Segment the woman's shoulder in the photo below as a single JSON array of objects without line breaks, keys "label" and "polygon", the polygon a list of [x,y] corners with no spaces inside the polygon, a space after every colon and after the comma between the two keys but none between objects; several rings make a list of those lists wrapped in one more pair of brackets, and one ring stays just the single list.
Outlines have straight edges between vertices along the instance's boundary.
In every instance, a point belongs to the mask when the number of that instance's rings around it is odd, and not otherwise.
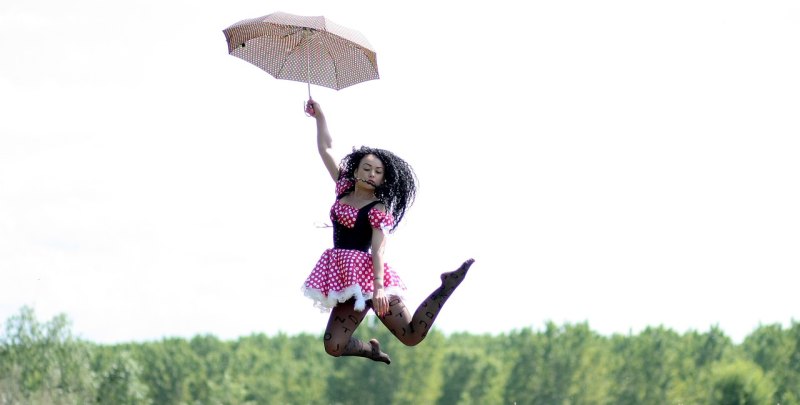
[{"label": "woman's shoulder", "polygon": [[339,198],[346,192],[350,189],[351,189],[354,183],[350,180],[345,178],[341,178],[336,182],[336,186],[335,190],[336,194]]},{"label": "woman's shoulder", "polygon": [[388,213],[388,210],[386,205],[383,201],[379,201],[378,203],[373,206],[373,209],[379,212],[384,213]]},{"label": "woman's shoulder", "polygon": [[372,227],[377,228],[386,229],[392,227],[394,223],[394,219],[391,213],[388,211],[386,206],[383,202],[379,201],[369,210],[368,217],[370,223]]}]

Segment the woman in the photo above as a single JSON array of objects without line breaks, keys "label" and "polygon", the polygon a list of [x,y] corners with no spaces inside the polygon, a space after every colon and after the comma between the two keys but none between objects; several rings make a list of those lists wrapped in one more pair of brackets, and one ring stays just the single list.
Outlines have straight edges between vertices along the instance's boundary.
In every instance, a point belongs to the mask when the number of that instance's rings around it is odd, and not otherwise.
[{"label": "woman", "polygon": [[325,351],[332,356],[359,356],[389,364],[391,360],[381,349],[378,341],[373,339],[366,343],[351,336],[365,316],[368,308],[372,308],[380,320],[403,344],[412,346],[421,342],[447,299],[461,282],[472,264],[472,259],[467,260],[457,270],[441,274],[442,285],[424,300],[412,315],[400,297],[406,286],[400,278],[383,259],[386,233],[393,231],[400,222],[415,196],[415,178],[412,168],[404,161],[387,150],[362,147],[347,155],[338,166],[331,153],[332,141],[324,115],[318,103],[310,99],[305,112],[316,119],[318,151],[331,177],[336,183],[337,198],[330,213],[334,231],[334,248],[326,250],[303,285],[304,294],[313,299],[316,306],[331,313],[324,337]]}]

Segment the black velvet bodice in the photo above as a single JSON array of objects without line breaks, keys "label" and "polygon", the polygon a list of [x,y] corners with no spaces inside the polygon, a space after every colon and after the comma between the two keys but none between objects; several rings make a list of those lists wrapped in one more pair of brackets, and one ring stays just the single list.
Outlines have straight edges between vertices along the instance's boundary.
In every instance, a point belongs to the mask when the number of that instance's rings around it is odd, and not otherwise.
[{"label": "black velvet bodice", "polygon": [[337,220],[332,209],[331,214],[331,219],[333,226],[333,238],[334,248],[341,249],[350,249],[368,252],[371,245],[372,229],[369,219],[369,210],[382,201],[374,201],[359,209],[355,224],[351,229],[343,225]]}]

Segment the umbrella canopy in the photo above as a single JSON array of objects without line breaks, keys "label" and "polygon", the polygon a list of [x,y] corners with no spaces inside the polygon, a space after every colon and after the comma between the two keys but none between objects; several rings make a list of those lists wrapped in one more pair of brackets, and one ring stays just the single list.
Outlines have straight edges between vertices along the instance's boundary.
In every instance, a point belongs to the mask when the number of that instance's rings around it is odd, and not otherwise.
[{"label": "umbrella canopy", "polygon": [[343,27],[322,16],[300,16],[279,12],[257,18],[240,21],[223,30],[227,41],[229,54],[238,57],[259,67],[276,78],[309,83],[309,98],[310,96],[310,83],[338,90],[362,82],[379,78],[375,51],[364,36],[357,31]]}]

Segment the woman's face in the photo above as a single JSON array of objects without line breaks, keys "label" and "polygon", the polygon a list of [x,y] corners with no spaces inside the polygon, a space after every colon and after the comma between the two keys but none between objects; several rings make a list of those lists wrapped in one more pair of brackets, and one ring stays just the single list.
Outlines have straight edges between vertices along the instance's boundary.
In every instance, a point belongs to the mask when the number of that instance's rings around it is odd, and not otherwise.
[{"label": "woman's face", "polygon": [[355,172],[355,177],[358,183],[374,189],[382,184],[384,180],[384,167],[382,161],[376,156],[372,154],[368,154],[362,158]]}]

